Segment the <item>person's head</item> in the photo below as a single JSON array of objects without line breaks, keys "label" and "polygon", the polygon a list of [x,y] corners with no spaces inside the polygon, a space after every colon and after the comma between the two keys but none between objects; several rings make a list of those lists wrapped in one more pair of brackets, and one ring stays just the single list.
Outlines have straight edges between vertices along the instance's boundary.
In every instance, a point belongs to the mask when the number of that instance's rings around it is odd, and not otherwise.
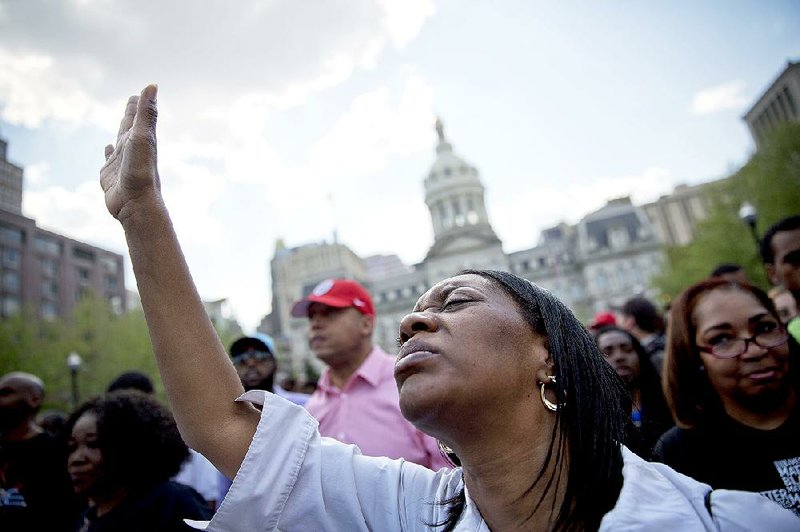
[{"label": "person's head", "polygon": [[111,382],[107,389],[107,393],[122,390],[136,390],[146,394],[154,394],[154,387],[152,381],[147,375],[139,371],[133,370],[122,373]]},{"label": "person's head", "polygon": [[67,419],[67,415],[63,412],[55,410],[49,410],[40,414],[38,423],[48,433],[55,436],[62,436]]},{"label": "person's head", "polygon": [[[508,272],[469,271],[436,284],[419,299],[411,314],[402,319],[400,326],[401,347],[395,372],[403,415],[418,427],[449,444],[455,452],[468,447],[477,434],[502,437],[504,432],[519,430],[510,426],[520,419],[529,430],[523,452],[538,445],[549,446],[550,453],[540,474],[531,479],[532,488],[541,481],[546,493],[555,477],[544,473],[546,467],[568,465],[566,495],[558,513],[560,522],[569,517],[596,529],[603,514],[614,504],[621,463],[619,444],[623,439],[629,405],[623,383],[603,360],[588,332],[567,307],[545,290]],[[551,411],[540,396],[548,399],[556,411]]]},{"label": "person's head", "polygon": [[292,311],[293,317],[307,317],[309,321],[309,328],[307,336],[310,348],[315,356],[331,367],[351,365],[354,360],[365,357],[371,349],[375,315],[372,299],[366,289],[356,281],[344,279],[328,279],[318,284],[312,291],[310,295],[294,305]]},{"label": "person's head", "polygon": [[768,413],[785,402],[793,380],[791,366],[797,364],[797,344],[791,340],[782,326],[768,296],[758,288],[718,279],[709,279],[690,286],[674,301],[671,311],[663,379],[666,397],[677,424],[688,428],[724,412],[739,420],[746,412]]},{"label": "person's head", "polygon": [[119,391],[86,401],[67,419],[66,430],[69,439],[67,466],[75,492],[94,501],[102,500],[122,490],[130,492],[152,488],[168,480],[178,473],[182,463],[189,455],[188,449],[181,438],[174,420],[168,410],[153,397],[136,391]]},{"label": "person's head", "polygon": [[774,305],[780,319],[782,323],[786,324],[800,314],[797,302],[791,292],[780,284],[769,290],[768,294]]},{"label": "person's head", "polygon": [[623,328],[631,332],[641,339],[642,336],[663,332],[664,326],[664,322],[663,318],[654,304],[647,299],[642,297],[635,297],[626,301],[623,306],[621,311],[623,318],[620,324]]},{"label": "person's head", "polygon": [[794,295],[795,299],[800,299],[800,215],[795,215],[784,219],[771,226],[765,233],[761,240],[760,249],[762,260],[772,283],[776,285],[783,285]]},{"label": "person's head", "polygon": [[43,403],[45,392],[44,383],[40,378],[32,374],[23,372],[11,372],[0,377],[0,435],[7,439],[10,433],[35,423],[35,418]]},{"label": "person's head", "polygon": [[729,263],[723,263],[716,266],[709,276],[712,278],[716,278],[745,284],[750,282],[746,273],[740,265]]},{"label": "person's head", "polygon": [[256,333],[251,336],[239,338],[230,345],[229,352],[234,366],[243,385],[246,390],[259,389],[273,392],[274,379],[277,367],[275,356],[275,348],[273,339],[266,334]]},{"label": "person's head", "polygon": [[605,326],[595,332],[595,340],[598,348],[605,360],[625,382],[629,389],[637,387],[645,360],[650,365],[648,356],[638,340],[629,332],[619,327],[613,326]]}]

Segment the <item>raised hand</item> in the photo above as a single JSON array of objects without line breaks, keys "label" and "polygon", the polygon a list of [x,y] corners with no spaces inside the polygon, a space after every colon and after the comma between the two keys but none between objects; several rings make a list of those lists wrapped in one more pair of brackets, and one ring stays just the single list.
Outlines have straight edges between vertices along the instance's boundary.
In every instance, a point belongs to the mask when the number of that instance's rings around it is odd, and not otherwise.
[{"label": "raised hand", "polygon": [[141,198],[153,197],[160,198],[160,183],[157,166],[157,153],[156,130],[157,107],[156,103],[157,85],[148,85],[139,96],[132,96],[128,101],[125,112],[120,124],[116,146],[108,145],[105,149],[106,162],[100,172],[100,180],[105,196],[106,205],[110,213],[119,220],[126,216],[126,207]]}]

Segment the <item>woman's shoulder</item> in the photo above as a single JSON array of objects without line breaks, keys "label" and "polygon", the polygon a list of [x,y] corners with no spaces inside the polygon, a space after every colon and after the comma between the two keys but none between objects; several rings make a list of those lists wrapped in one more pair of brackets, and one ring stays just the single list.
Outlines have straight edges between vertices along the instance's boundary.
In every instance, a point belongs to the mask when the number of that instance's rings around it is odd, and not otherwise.
[{"label": "woman's shoulder", "polygon": [[187,485],[171,480],[161,484],[151,491],[150,495],[146,497],[148,506],[163,508],[170,512],[180,513],[183,517],[197,519],[210,518],[212,513],[208,504],[198,492],[193,488]]},{"label": "woman's shoulder", "polygon": [[599,530],[658,530],[676,527],[681,529],[698,528],[713,530],[750,529],[749,525],[759,522],[768,526],[773,530],[795,530],[798,522],[792,513],[781,508],[763,496],[754,493],[725,490],[712,490],[710,486],[677,472],[665,464],[647,462],[623,447],[623,486],[615,506],[603,519]]}]

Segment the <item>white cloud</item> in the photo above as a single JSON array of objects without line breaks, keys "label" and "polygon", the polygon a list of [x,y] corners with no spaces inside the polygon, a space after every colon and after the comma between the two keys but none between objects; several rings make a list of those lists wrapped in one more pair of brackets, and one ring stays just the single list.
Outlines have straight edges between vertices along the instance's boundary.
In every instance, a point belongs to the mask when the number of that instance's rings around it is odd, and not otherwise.
[{"label": "white cloud", "polygon": [[[317,123],[306,149],[291,161],[265,134],[266,123],[351,79],[360,70],[376,69],[388,49],[401,49],[414,39],[435,11],[434,0],[376,0],[357,2],[346,0],[313,0],[304,3],[241,1],[234,10],[224,0],[208,0],[201,9],[188,0],[166,0],[153,9],[144,9],[134,0],[77,0],[55,3],[33,0],[2,4],[3,38],[0,50],[0,119],[32,129],[56,126],[82,126],[114,134],[128,94],[153,81],[159,82],[159,162],[165,199],[203,297],[229,297],[245,325],[253,328],[268,306],[265,272],[271,243],[278,236],[297,238],[296,243],[317,239],[333,225],[333,214],[327,197],[333,186],[349,195],[367,175],[384,169],[392,157],[429,147],[418,131],[432,120],[432,90],[421,78],[408,73],[387,85],[366,87],[342,114]],[[93,181],[67,188],[45,164],[27,168],[25,212],[45,228],[65,228],[66,235],[112,249],[126,249],[118,223],[106,214],[99,185]],[[326,220],[296,218],[299,210],[328,213]],[[293,220],[288,228],[265,222],[265,211],[270,221]],[[246,272],[239,256],[246,246],[249,254]],[[340,198],[344,213],[351,212],[347,199]],[[249,190],[251,198],[238,198],[238,190]],[[254,289],[264,291],[264,297],[253,297]],[[240,211],[229,211],[236,204],[244,206]],[[251,279],[263,271],[257,283]]]},{"label": "white cloud", "polygon": [[4,72],[0,79],[0,117],[10,123],[38,129],[46,119],[74,123],[90,123],[104,127],[113,120],[113,114],[107,105],[93,100],[88,93],[81,88],[79,80],[62,77],[55,67],[55,61],[52,56],[38,53],[15,55],[0,47],[0,71]]},{"label": "white cloud", "polygon": [[739,109],[748,102],[747,98],[743,93],[745,86],[744,82],[737,80],[700,90],[694,95],[691,106],[692,113],[700,115],[709,114],[732,109]]},{"label": "white cloud", "polygon": [[656,199],[673,188],[674,180],[670,171],[660,167],[650,167],[643,170],[641,174],[601,178],[588,183],[554,183],[550,185],[532,187],[528,193],[513,197],[509,196],[501,199],[494,204],[495,208],[489,213],[496,231],[503,240],[507,250],[514,251],[535,245],[539,230],[556,224],[560,221],[575,223],[591,212],[600,208],[610,199],[630,195],[633,203],[639,205]]},{"label": "white cloud", "polygon": [[26,191],[23,201],[23,212],[28,216],[34,218],[40,227],[64,234],[69,237],[95,244],[100,244],[119,252],[127,248],[119,225],[105,210],[104,196],[98,182],[88,181],[80,185],[73,190],[69,190],[61,186],[52,186],[37,190]]}]

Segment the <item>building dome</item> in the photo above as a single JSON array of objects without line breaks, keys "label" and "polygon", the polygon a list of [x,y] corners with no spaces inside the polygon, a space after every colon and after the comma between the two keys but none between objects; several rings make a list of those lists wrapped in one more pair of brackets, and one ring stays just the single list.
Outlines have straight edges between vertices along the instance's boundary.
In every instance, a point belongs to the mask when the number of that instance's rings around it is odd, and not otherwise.
[{"label": "building dome", "polygon": [[426,204],[430,212],[434,233],[434,244],[428,255],[444,253],[445,248],[451,248],[454,241],[466,236],[484,243],[497,243],[499,240],[490,226],[484,200],[484,187],[480,179],[477,169],[455,153],[446,138],[442,121],[437,118],[436,127],[438,139],[436,150],[436,158],[424,181]]}]

